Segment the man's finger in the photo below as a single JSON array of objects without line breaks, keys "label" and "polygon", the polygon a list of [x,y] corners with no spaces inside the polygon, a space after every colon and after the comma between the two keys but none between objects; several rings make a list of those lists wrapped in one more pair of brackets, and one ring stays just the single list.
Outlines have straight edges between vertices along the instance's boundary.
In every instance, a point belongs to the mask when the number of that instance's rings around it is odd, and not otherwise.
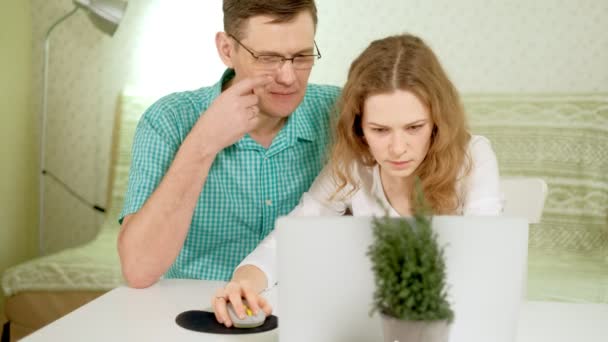
[{"label": "man's finger", "polygon": [[254,88],[266,85],[272,81],[272,77],[264,75],[260,76],[249,78],[247,78],[233,85],[229,90],[239,95],[252,94]]},{"label": "man's finger", "polygon": [[253,119],[258,115],[260,111],[258,107],[258,106],[255,105],[248,108],[249,114],[249,119]]},{"label": "man's finger", "polygon": [[258,115],[251,115],[253,116],[249,117],[246,125],[246,132],[249,133],[253,130],[258,126],[260,120],[260,116]]},{"label": "man's finger", "polygon": [[245,107],[249,107],[254,106],[258,104],[259,100],[258,96],[253,94],[249,94],[251,95],[245,95],[241,97],[241,101],[240,103]]}]

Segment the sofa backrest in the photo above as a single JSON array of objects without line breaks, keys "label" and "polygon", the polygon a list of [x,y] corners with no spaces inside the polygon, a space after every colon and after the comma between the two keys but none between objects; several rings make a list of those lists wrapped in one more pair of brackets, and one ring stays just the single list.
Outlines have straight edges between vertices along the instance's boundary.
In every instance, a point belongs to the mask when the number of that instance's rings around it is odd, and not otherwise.
[{"label": "sofa backrest", "polygon": [[531,248],[568,250],[582,252],[597,251],[608,246],[608,94],[591,95],[470,95],[463,97],[472,133],[483,135],[490,139],[498,158],[501,176],[515,177],[519,176],[543,178],[548,184],[548,195],[540,224],[531,226],[530,241]]},{"label": "sofa backrest", "polygon": [[128,182],[128,177],[131,160],[131,151],[135,130],[140,117],[145,111],[157,98],[146,96],[137,96],[122,94],[120,98],[114,130],[114,134],[111,163],[110,180],[111,185],[108,210],[106,216],[102,229],[115,229],[119,227],[118,222],[118,217],[122,209],[123,204]]}]

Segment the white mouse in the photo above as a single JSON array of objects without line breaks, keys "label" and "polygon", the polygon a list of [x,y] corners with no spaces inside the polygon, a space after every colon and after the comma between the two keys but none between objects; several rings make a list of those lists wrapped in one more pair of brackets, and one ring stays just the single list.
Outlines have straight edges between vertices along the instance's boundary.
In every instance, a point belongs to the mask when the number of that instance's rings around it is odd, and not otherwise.
[{"label": "white mouse", "polygon": [[253,328],[258,327],[264,324],[266,317],[265,312],[261,309],[258,310],[258,314],[256,316],[253,312],[249,307],[246,300],[243,300],[243,304],[245,309],[245,319],[240,319],[237,315],[233,307],[232,303],[227,303],[227,310],[231,320],[236,328]]}]

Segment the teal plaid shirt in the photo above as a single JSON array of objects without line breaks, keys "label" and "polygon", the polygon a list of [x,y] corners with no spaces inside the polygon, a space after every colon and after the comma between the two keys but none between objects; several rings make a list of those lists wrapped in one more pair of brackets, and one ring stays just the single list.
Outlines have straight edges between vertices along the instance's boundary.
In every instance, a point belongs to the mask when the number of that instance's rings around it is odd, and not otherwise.
[{"label": "teal plaid shirt", "polygon": [[[291,115],[268,149],[264,148],[247,135],[237,142],[221,151],[214,160],[196,206],[189,231],[183,247],[175,261],[165,275],[166,278],[188,278],[229,281],[235,267],[273,230],[275,219],[290,212],[297,204],[303,192],[307,190],[323,166],[330,133],[330,117],[340,91],[338,87],[309,84],[303,102]],[[223,83],[234,77],[234,71],[228,70],[216,85],[192,91],[171,94],[159,100],[144,113],[136,129],[132,152],[132,161],[124,207],[120,217],[120,222],[127,215],[137,212],[157,187],[170,165],[181,144],[200,116],[220,94]]]}]

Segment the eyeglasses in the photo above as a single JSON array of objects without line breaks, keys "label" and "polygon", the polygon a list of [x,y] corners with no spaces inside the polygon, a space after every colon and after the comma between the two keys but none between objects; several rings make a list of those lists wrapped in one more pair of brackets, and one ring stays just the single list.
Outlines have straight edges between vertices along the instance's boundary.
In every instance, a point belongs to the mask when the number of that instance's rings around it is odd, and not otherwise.
[{"label": "eyeglasses", "polygon": [[314,46],[318,54],[301,54],[288,58],[284,56],[276,54],[277,55],[264,55],[258,54],[248,48],[232,35],[227,34],[233,39],[251,55],[255,60],[256,67],[263,70],[274,70],[278,69],[287,61],[291,61],[294,69],[301,70],[306,70],[310,69],[314,66],[316,59],[321,59],[321,54],[315,41],[313,39]]}]

